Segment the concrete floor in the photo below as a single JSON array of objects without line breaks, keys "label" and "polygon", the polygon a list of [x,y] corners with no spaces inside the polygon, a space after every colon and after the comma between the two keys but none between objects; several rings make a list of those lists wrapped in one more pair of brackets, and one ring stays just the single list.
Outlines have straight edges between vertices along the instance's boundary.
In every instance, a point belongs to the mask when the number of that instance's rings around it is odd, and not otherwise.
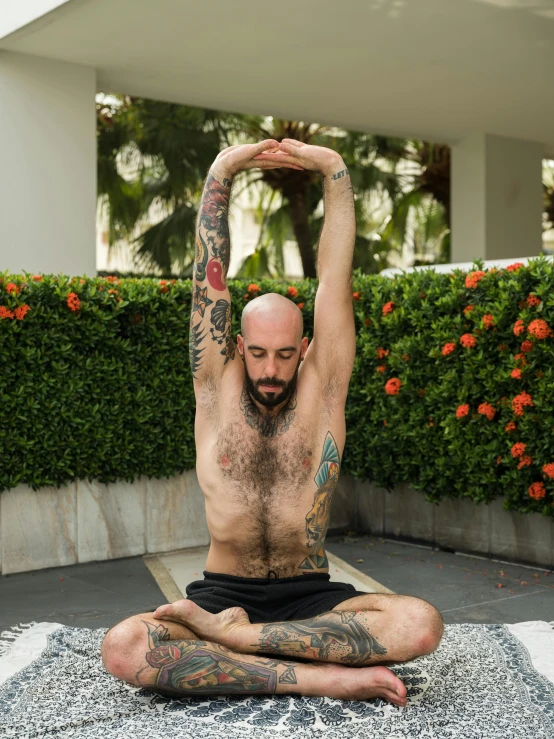
[{"label": "concrete floor", "polygon": [[[329,551],[360,571],[359,577],[369,576],[367,590],[372,590],[371,583],[380,584],[395,593],[417,596],[430,602],[440,610],[446,623],[516,623],[522,621],[554,619],[554,573],[455,554],[371,536],[335,536],[328,540]],[[46,621],[91,628],[108,627],[133,614],[153,609],[167,600],[142,557],[136,557],[0,577],[0,632],[16,624],[34,621]]]}]

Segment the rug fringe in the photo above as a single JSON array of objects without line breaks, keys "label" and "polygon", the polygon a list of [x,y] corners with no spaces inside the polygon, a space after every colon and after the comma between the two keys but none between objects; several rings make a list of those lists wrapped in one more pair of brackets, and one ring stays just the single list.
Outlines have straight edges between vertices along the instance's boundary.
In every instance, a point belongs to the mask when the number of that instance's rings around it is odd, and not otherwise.
[{"label": "rug fringe", "polygon": [[10,629],[0,633],[0,657],[8,653],[18,637],[27,630],[36,625],[36,622],[32,622],[27,624],[20,624],[19,626],[15,626]]}]

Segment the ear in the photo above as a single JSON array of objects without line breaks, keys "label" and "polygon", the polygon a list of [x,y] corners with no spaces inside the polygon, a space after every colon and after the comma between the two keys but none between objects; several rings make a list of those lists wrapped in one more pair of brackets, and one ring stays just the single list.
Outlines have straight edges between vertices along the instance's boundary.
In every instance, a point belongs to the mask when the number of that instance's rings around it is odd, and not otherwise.
[{"label": "ear", "polygon": [[303,360],[309,344],[309,340],[308,337],[303,337],[301,344],[301,353],[300,357],[302,361]]},{"label": "ear", "polygon": [[244,342],[243,337],[239,334],[237,334],[237,347],[240,355],[243,357],[244,351]]}]

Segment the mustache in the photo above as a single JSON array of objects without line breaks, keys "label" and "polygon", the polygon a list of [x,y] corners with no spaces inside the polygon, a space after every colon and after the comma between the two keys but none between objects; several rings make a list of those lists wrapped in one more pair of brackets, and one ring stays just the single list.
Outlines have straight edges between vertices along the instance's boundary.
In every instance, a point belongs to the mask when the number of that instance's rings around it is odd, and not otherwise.
[{"label": "mustache", "polygon": [[282,381],[280,381],[270,378],[261,378],[263,379],[257,381],[257,386],[266,385],[284,387],[286,383]]}]

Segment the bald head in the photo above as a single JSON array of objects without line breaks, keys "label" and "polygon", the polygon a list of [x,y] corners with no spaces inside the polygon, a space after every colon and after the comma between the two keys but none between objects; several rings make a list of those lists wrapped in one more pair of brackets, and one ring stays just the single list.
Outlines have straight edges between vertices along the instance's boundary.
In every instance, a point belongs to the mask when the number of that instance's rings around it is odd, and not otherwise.
[{"label": "bald head", "polygon": [[253,340],[257,342],[260,337],[278,334],[288,334],[292,343],[297,344],[301,343],[303,332],[303,318],[301,310],[289,299],[276,293],[268,293],[251,300],[243,309],[241,320],[241,333],[246,341]]}]

